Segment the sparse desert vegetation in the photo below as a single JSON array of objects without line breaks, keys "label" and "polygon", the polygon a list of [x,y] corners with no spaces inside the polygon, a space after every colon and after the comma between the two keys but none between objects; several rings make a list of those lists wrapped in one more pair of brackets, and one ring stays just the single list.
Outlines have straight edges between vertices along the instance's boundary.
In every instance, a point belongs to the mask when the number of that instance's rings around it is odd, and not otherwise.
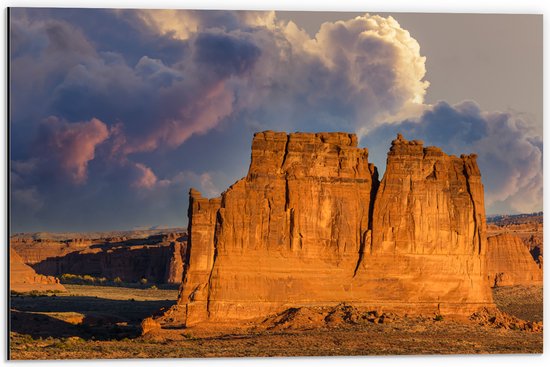
[{"label": "sparse desert vegetation", "polygon": [[[187,329],[165,330],[162,337],[151,335],[141,336],[140,321],[161,308],[174,304],[177,297],[177,290],[93,286],[83,285],[66,285],[68,294],[40,293],[11,296],[11,327],[10,342],[12,359],[72,359],[95,358],[170,358],[193,357],[351,355],[490,353],[542,353],[543,333],[500,328],[493,325],[481,325],[474,321],[443,317],[393,316],[379,323],[380,317],[358,322],[335,315],[322,327],[308,327],[304,321],[313,314],[298,313],[277,327],[255,328],[204,333],[199,330]],[[517,317],[533,321],[540,321],[542,316],[542,287],[518,287],[493,288],[495,301],[500,309]]]}]

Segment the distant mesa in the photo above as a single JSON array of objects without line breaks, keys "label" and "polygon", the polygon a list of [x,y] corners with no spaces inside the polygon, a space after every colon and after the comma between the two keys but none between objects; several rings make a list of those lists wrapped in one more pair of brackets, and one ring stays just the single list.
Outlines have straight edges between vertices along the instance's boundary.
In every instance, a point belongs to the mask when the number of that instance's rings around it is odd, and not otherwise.
[{"label": "distant mesa", "polygon": [[486,267],[487,238],[483,186],[475,155],[449,156],[437,147],[424,147],[421,141],[408,141],[401,134],[392,142],[383,179],[379,181],[377,168],[368,161],[368,149],[357,147],[357,136],[346,133],[290,133],[267,131],[254,134],[250,167],[247,176],[235,183],[218,198],[204,199],[197,190],[191,189],[189,199],[188,258],[177,304],[154,321],[165,326],[191,325],[207,321],[244,320],[278,313],[292,307],[309,306],[335,306],[343,302],[352,306],[408,313],[469,314],[481,307],[494,307]]}]

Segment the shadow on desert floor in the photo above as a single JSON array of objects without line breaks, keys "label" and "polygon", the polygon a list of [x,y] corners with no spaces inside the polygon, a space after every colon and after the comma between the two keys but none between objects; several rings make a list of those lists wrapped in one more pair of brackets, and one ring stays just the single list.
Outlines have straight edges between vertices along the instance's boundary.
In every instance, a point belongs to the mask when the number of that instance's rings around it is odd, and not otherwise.
[{"label": "shadow on desert floor", "polygon": [[115,300],[97,297],[79,296],[12,296],[10,308],[11,331],[32,336],[34,338],[44,338],[51,337],[58,338],[79,337],[86,340],[119,340],[125,338],[134,338],[140,335],[140,324],[142,320],[162,308],[169,307],[174,304],[175,300],[147,300],[143,301],[129,300]]}]

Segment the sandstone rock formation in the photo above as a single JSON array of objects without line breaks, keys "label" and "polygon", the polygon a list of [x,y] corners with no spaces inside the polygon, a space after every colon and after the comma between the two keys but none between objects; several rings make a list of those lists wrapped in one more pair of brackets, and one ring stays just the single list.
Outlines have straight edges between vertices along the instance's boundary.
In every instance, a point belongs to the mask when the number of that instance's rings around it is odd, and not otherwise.
[{"label": "sandstone rock formation", "polygon": [[183,279],[183,274],[184,264],[186,260],[187,248],[187,243],[176,239],[170,243],[170,257],[168,263],[167,270],[164,277],[164,283],[180,284]]},{"label": "sandstone rock formation", "polygon": [[489,281],[492,286],[534,285],[538,285],[542,284],[543,278],[542,268],[536,262],[531,255],[527,247],[519,237],[511,234],[500,234],[488,238],[487,261],[487,272]]},{"label": "sandstone rock formation", "polygon": [[154,235],[144,238],[110,237],[95,239],[71,239],[58,241],[27,238],[12,238],[10,244],[17,252],[21,251],[23,260],[41,274],[60,276],[64,274],[89,275],[96,277],[104,277],[112,280],[117,277],[126,282],[136,282],[143,278],[156,283],[181,283],[186,255],[186,237],[183,232]]},{"label": "sandstone rock formation", "polygon": [[32,265],[51,257],[62,257],[70,253],[86,249],[93,244],[93,241],[81,239],[77,240],[68,240],[59,241],[47,239],[34,239],[30,237],[14,237],[10,239],[10,246],[19,254],[26,264]]},{"label": "sandstone rock formation", "polygon": [[358,148],[356,135],[341,133],[280,133],[268,131],[254,134],[249,174],[234,184],[217,199],[205,199],[195,190],[190,190],[189,217],[189,257],[177,305],[165,313],[162,323],[189,325],[208,320],[240,320],[280,312],[291,307],[336,305],[342,302],[356,306],[409,312],[468,313],[482,306],[492,306],[492,301],[485,268],[486,229],[481,178],[474,155],[459,158],[447,155],[437,148],[424,146],[419,141],[408,142],[400,136],[393,141],[384,178],[379,184],[377,169],[368,162],[368,149]]},{"label": "sandstone rock formation", "polygon": [[[517,236],[528,245],[531,252],[534,248],[539,247],[538,251],[542,256],[543,238],[543,216],[542,211],[538,213],[500,216],[492,217],[490,223],[488,223],[488,236],[504,233],[509,233]],[[535,260],[538,260],[535,255]]]},{"label": "sandstone rock formation", "polygon": [[10,252],[10,291],[20,292],[41,291],[65,291],[64,286],[59,283],[59,280],[54,277],[37,274],[32,268],[25,264],[20,256],[12,249]]},{"label": "sandstone rock formation", "polygon": [[542,270],[543,262],[543,216],[542,212],[537,213],[500,216],[491,218],[491,223],[488,224],[488,237],[505,233],[512,234],[520,238],[527,246],[531,255]]},{"label": "sandstone rock formation", "polygon": [[[449,156],[436,147],[424,147],[421,141],[409,142],[400,135],[393,142],[388,156],[386,170],[375,200],[373,213],[372,258],[364,262],[365,271],[371,271],[368,279],[379,277],[382,268],[387,278],[399,280],[378,284],[382,300],[393,300],[397,302],[440,303],[443,312],[470,312],[481,304],[492,301],[487,284],[482,278],[485,271],[484,257],[487,245],[483,187],[475,155]],[[372,265],[373,260],[379,262],[378,267]]]}]

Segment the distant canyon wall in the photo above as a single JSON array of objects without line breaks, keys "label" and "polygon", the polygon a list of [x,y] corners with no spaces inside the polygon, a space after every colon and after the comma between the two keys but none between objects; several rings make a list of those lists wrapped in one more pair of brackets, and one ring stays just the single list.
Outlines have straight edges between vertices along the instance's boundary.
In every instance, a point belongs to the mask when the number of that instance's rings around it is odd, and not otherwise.
[{"label": "distant canyon wall", "polygon": [[31,266],[37,273],[52,276],[60,276],[64,274],[89,275],[95,277],[104,277],[111,280],[117,278],[125,282],[137,282],[144,278],[153,283],[181,283],[186,255],[187,243],[183,233],[173,233],[169,234],[150,236],[143,239],[131,239],[124,237],[111,238],[95,240],[85,239],[76,239],[60,241],[23,239],[12,239],[10,244],[14,250],[21,254],[23,261]]}]

